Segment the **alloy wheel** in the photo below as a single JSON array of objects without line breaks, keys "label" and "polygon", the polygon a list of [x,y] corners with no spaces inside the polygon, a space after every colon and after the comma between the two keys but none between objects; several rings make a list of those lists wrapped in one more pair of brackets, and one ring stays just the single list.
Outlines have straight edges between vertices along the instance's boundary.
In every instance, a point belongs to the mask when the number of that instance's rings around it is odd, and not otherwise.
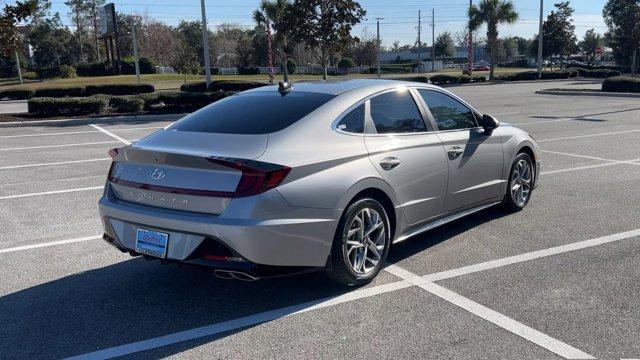
[{"label": "alloy wheel", "polygon": [[532,186],[532,166],[526,159],[520,159],[514,168],[511,177],[511,195],[515,204],[522,207],[526,204],[529,198]]},{"label": "alloy wheel", "polygon": [[366,207],[353,217],[349,225],[346,237],[345,257],[354,273],[362,275],[370,273],[378,266],[384,251],[387,234],[385,222],[380,213],[376,210],[370,207]]}]

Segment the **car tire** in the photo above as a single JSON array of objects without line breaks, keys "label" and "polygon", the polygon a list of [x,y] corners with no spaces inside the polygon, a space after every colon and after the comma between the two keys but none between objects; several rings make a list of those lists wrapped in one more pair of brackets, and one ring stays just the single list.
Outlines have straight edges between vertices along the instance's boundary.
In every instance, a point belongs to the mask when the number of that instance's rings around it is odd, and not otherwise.
[{"label": "car tire", "polygon": [[349,205],[340,220],[335,234],[329,261],[330,265],[326,273],[330,279],[344,285],[358,286],[369,283],[381,270],[387,258],[392,236],[388,216],[383,206],[373,198],[361,198]]},{"label": "car tire", "polygon": [[526,207],[531,198],[534,187],[535,177],[535,168],[531,157],[525,153],[519,153],[513,161],[509,174],[506,193],[503,202],[503,208],[511,212],[519,211]]}]

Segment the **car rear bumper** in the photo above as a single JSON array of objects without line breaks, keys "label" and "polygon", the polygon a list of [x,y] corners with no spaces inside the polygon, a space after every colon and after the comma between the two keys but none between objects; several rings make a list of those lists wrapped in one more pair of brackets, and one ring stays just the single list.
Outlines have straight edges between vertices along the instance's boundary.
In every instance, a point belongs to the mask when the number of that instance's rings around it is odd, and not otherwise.
[{"label": "car rear bumper", "polygon": [[[278,192],[274,190],[249,198],[233,199],[222,215],[203,214],[148,206],[118,199],[107,184],[104,195],[99,203],[99,210],[106,235],[114,240],[112,244],[122,250],[135,253],[136,232],[139,227],[169,233],[166,260],[218,267],[256,265],[302,267],[320,267],[325,265],[330,251],[337,222],[335,211],[326,209],[305,208],[290,206]],[[233,252],[235,258],[241,258],[237,265],[232,261],[226,261],[222,264],[214,264],[194,257],[196,251],[205,239],[212,239],[222,244]]]}]

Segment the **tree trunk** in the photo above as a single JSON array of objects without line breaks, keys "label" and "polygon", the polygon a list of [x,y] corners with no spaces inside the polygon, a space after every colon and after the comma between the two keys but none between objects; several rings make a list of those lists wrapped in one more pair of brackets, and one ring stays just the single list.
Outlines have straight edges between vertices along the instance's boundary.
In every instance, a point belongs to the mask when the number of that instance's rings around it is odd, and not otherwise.
[{"label": "tree trunk", "polygon": [[321,48],[321,61],[323,69],[323,80],[327,80],[327,63],[326,52],[324,48]]},{"label": "tree trunk", "polygon": [[283,59],[283,76],[284,82],[288,82],[288,74],[287,59],[287,55],[285,54],[284,53],[282,57]]},{"label": "tree trunk", "polygon": [[631,72],[632,76],[636,77],[637,63],[637,49],[634,49],[632,56],[631,65]]},{"label": "tree trunk", "polygon": [[495,49],[496,45],[495,41],[493,41],[491,47],[490,66],[490,71],[489,80],[493,80],[494,78],[494,74],[495,54]]},{"label": "tree trunk", "polygon": [[94,3],[92,15],[93,17],[94,37],[96,56],[96,60],[100,62],[100,49],[98,40],[98,36],[97,32],[98,28],[97,23],[97,12]]}]

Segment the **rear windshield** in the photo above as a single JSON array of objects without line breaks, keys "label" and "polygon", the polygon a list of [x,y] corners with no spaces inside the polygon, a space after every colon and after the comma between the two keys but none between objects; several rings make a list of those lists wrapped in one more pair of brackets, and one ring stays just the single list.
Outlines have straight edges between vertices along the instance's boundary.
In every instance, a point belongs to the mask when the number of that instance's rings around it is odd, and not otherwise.
[{"label": "rear windshield", "polygon": [[185,117],[174,124],[168,129],[182,131],[215,133],[244,134],[263,134],[277,132],[291,125],[332,99],[334,95],[318,93],[297,92],[293,91],[283,96],[277,92],[260,92],[248,93],[227,97],[193,113]]}]

